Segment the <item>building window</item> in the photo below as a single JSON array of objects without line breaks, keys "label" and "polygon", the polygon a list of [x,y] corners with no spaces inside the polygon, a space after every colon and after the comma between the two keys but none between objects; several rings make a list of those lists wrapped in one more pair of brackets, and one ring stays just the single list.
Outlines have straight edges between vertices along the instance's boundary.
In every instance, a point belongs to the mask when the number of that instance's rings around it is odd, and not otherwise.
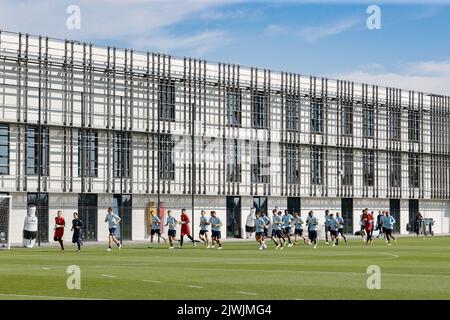
[{"label": "building window", "polygon": [[4,124],[0,124],[0,175],[9,175],[9,126]]},{"label": "building window", "polygon": [[98,169],[98,132],[95,130],[82,130],[80,129],[78,133],[78,175],[86,177],[97,177]]},{"label": "building window", "polygon": [[47,127],[41,127],[40,133],[38,127],[27,127],[27,131],[26,142],[27,145],[26,150],[26,175],[37,175],[46,176],[48,175],[49,161],[49,132]]},{"label": "building window", "polygon": [[238,139],[226,140],[226,176],[227,182],[241,182],[241,169],[240,154],[238,146]]},{"label": "building window", "polygon": [[419,142],[420,140],[420,125],[421,119],[420,112],[417,110],[412,110],[408,112],[408,131],[409,141],[414,142]]},{"label": "building window", "polygon": [[319,185],[323,184],[323,171],[324,167],[323,154],[323,147],[321,147],[313,146],[311,152],[311,180],[312,184],[317,185]]},{"label": "building window", "polygon": [[48,193],[27,193],[27,207],[34,206],[36,207],[36,216],[38,219],[38,231],[37,240],[40,242],[48,242],[49,238],[49,200]]},{"label": "building window", "polygon": [[300,131],[300,100],[298,96],[294,95],[290,94],[292,95],[287,95],[286,100],[286,114],[287,124],[286,126],[287,130],[292,131]]},{"label": "building window", "polygon": [[374,180],[375,172],[374,151],[372,150],[364,150],[363,153],[363,185],[366,186],[374,186]]},{"label": "building window", "polygon": [[342,116],[342,134],[345,135],[352,135],[353,133],[353,105],[350,103],[345,103],[341,106]]},{"label": "building window", "polygon": [[392,139],[396,140],[400,140],[401,136],[401,109],[397,107],[390,109],[388,122],[389,124],[389,138]]},{"label": "building window", "polygon": [[122,177],[127,178],[131,176],[131,170],[132,156],[131,158],[132,150],[131,148],[132,144],[132,139],[130,133],[123,132],[119,132],[114,134],[114,177]]},{"label": "building window", "polygon": [[286,145],[286,173],[287,183],[292,184],[299,184],[300,182],[300,146],[298,145],[293,144],[290,144]]},{"label": "building window", "polygon": [[368,138],[373,138],[374,136],[374,106],[371,104],[367,104],[363,106],[363,137]]},{"label": "building window", "polygon": [[410,155],[409,153],[409,186],[412,188],[419,188],[420,168],[420,155],[415,153],[411,153]]},{"label": "building window", "polygon": [[162,79],[159,83],[159,115],[160,119],[164,120],[175,121],[175,81],[170,79]]},{"label": "building window", "polygon": [[311,104],[311,131],[314,133],[322,133],[323,131],[323,105],[321,102],[317,101],[312,101]]},{"label": "building window", "polygon": [[227,124],[231,126],[240,126],[241,124],[242,101],[242,95],[240,90],[236,88],[227,88],[226,97],[227,119]]},{"label": "building window", "polygon": [[268,202],[267,197],[263,196],[261,197],[253,197],[253,206],[257,212],[263,213],[267,215],[268,213]]},{"label": "building window", "polygon": [[342,185],[349,186],[353,185],[353,150],[349,148],[343,148],[345,149],[341,149],[341,167]]},{"label": "building window", "polygon": [[256,91],[252,93],[252,124],[253,128],[268,128],[268,96],[265,92],[261,91]]},{"label": "building window", "polygon": [[268,153],[268,146],[267,142],[256,141],[253,145],[252,153],[251,174],[251,183],[269,183],[269,169],[270,169]]},{"label": "building window", "polygon": [[174,155],[174,151],[175,143],[171,135],[167,134],[161,134],[159,142],[159,175],[160,179],[165,180],[175,180],[175,170]]},{"label": "building window", "polygon": [[390,187],[401,187],[401,156],[400,152],[390,152],[389,155],[389,163],[390,167],[389,172],[390,180],[389,178],[390,183]]}]

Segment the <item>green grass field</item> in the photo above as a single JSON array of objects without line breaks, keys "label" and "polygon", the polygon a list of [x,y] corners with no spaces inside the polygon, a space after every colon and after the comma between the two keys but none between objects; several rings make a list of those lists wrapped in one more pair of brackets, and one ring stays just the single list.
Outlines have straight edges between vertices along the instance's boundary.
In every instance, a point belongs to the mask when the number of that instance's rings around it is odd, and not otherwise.
[{"label": "green grass field", "polygon": [[[317,249],[302,244],[278,252],[271,243],[266,251],[258,251],[256,242],[241,242],[225,243],[223,251],[187,245],[182,249],[168,250],[166,245],[149,250],[144,244],[124,246],[121,251],[106,252],[104,246],[86,246],[79,254],[68,244],[65,252],[61,252],[55,247],[27,249],[0,250],[0,299],[71,299],[75,298],[122,299],[335,299],[450,299],[450,237],[431,237],[426,239],[418,238],[400,238],[398,243],[388,247],[380,239],[371,246],[364,246],[360,240],[352,240],[349,245],[327,246],[321,241]],[[81,269],[81,290],[68,290],[66,286],[66,268],[70,265],[78,265]],[[369,265],[379,265],[382,273],[380,290],[369,290],[366,285],[367,277],[366,270]]]}]

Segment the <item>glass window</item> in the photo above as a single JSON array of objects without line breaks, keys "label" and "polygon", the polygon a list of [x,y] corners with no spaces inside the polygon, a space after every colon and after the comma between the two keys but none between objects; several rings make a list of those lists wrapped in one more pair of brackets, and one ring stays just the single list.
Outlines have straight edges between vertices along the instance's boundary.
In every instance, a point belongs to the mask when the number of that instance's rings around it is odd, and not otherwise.
[{"label": "glass window", "polygon": [[269,171],[270,167],[269,163],[268,150],[268,142],[257,141],[253,142],[252,155],[251,174],[251,179],[252,183],[269,183],[270,172]]},{"label": "glass window", "polygon": [[286,114],[287,124],[286,126],[287,130],[292,131],[300,131],[300,100],[298,96],[297,95],[289,94],[286,98]]},{"label": "glass window", "polygon": [[364,150],[363,153],[363,185],[366,186],[374,186],[374,175],[375,170],[374,159],[374,151],[372,150]]},{"label": "glass window", "polygon": [[316,133],[322,133],[323,131],[323,117],[324,119],[323,110],[323,103],[320,101],[312,101],[311,104],[311,132]]},{"label": "glass window", "polygon": [[400,152],[390,152],[389,155],[389,163],[390,167],[389,171],[390,181],[390,187],[401,187],[401,156]]},{"label": "glass window", "polygon": [[240,153],[238,147],[238,140],[236,139],[226,140],[226,157],[225,155],[226,163],[226,176],[227,182],[241,182],[241,170]]},{"label": "glass window", "polygon": [[252,95],[252,122],[253,128],[268,128],[268,96],[265,92],[261,91],[254,91]]},{"label": "glass window", "polygon": [[293,144],[290,144],[286,145],[286,160],[287,164],[286,165],[287,183],[292,184],[299,184],[300,182],[300,146],[298,145]]},{"label": "glass window", "polygon": [[38,242],[48,242],[49,238],[49,216],[48,197],[48,193],[27,193],[27,207],[32,206],[36,206],[36,215],[38,219],[38,239],[37,237]]},{"label": "glass window", "polygon": [[268,204],[267,197],[263,196],[264,197],[253,197],[253,206],[256,210],[256,212],[261,212],[267,214],[268,212]]},{"label": "glass window", "polygon": [[398,107],[393,107],[389,112],[389,117],[388,121],[389,125],[389,138],[392,139],[396,140],[400,140],[401,136],[401,109]]},{"label": "glass window", "polygon": [[419,142],[420,140],[420,130],[421,116],[419,111],[417,110],[412,110],[408,112],[408,132],[409,140],[412,142]]},{"label": "glass window", "polygon": [[42,126],[39,134],[39,127],[27,127],[27,134],[26,141],[27,145],[26,150],[26,171],[27,175],[39,175],[44,176],[48,175],[49,159],[49,139],[48,128]]},{"label": "glass window", "polygon": [[81,130],[80,128],[78,135],[78,175],[86,177],[97,177],[98,171],[98,132],[95,130]]},{"label": "glass window", "polygon": [[127,178],[131,176],[131,168],[132,158],[131,156],[132,152],[131,148],[132,144],[132,138],[130,133],[120,132],[115,133],[114,140],[114,177],[122,177]]},{"label": "glass window", "polygon": [[345,103],[341,106],[342,114],[342,134],[345,135],[352,135],[353,133],[353,107],[351,103]]},{"label": "glass window", "polygon": [[341,149],[341,167],[342,173],[341,171],[342,179],[342,185],[350,186],[353,185],[353,150],[349,148],[343,148],[345,149]]},{"label": "glass window", "polygon": [[162,79],[159,83],[159,113],[160,119],[174,121],[175,119],[175,81],[170,79]]},{"label": "glass window", "polygon": [[113,197],[113,212],[118,215],[121,219],[120,223],[117,227],[116,234],[118,234],[122,240],[132,240],[132,195],[115,194]]},{"label": "glass window", "polygon": [[159,175],[160,179],[167,180],[174,180],[175,178],[174,148],[175,144],[171,135],[169,134],[161,134],[159,144]]},{"label": "glass window", "polygon": [[368,104],[363,106],[363,136],[367,138],[373,138],[374,136],[374,107],[372,104]]},{"label": "glass window", "polygon": [[313,146],[311,150],[311,180],[312,184],[319,185],[323,184],[323,168],[324,164],[323,157],[323,148],[321,147]]},{"label": "glass window", "polygon": [[420,185],[420,180],[419,182],[420,174],[420,154],[410,153],[409,156],[409,184],[411,188],[418,188]]},{"label": "glass window", "polygon": [[4,124],[0,124],[0,175],[8,175],[9,173],[9,126]]},{"label": "glass window", "polygon": [[241,124],[242,99],[241,91],[236,88],[227,88],[226,96],[227,120],[228,125],[233,126],[240,126]]}]

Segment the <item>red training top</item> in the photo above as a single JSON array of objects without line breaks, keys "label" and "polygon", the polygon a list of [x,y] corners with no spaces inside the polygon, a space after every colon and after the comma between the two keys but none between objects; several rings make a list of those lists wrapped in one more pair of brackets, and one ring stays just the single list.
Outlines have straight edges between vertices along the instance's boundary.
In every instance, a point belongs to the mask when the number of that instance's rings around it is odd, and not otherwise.
[{"label": "red training top", "polygon": [[181,235],[190,235],[190,229],[189,225],[190,221],[188,215],[186,213],[182,213],[181,216],[181,221],[184,222],[181,227]]},{"label": "red training top", "polygon": [[[56,227],[54,233],[54,237],[57,238],[62,238],[64,233],[64,227]],[[63,217],[55,217],[55,223],[56,225],[60,225],[64,226],[65,225],[65,221]]]},{"label": "red training top", "polygon": [[373,216],[369,213],[364,213],[363,216],[363,220],[365,225],[365,229],[368,231],[372,230],[373,225],[372,220],[373,222]]}]

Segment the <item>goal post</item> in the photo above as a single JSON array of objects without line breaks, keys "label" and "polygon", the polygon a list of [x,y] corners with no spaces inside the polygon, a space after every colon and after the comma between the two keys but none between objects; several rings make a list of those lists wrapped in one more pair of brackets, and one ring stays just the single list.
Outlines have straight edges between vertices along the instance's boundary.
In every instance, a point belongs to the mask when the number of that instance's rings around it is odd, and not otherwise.
[{"label": "goal post", "polygon": [[5,248],[10,250],[11,244],[10,236],[11,230],[11,218],[12,200],[11,196],[0,195],[0,249]]}]

